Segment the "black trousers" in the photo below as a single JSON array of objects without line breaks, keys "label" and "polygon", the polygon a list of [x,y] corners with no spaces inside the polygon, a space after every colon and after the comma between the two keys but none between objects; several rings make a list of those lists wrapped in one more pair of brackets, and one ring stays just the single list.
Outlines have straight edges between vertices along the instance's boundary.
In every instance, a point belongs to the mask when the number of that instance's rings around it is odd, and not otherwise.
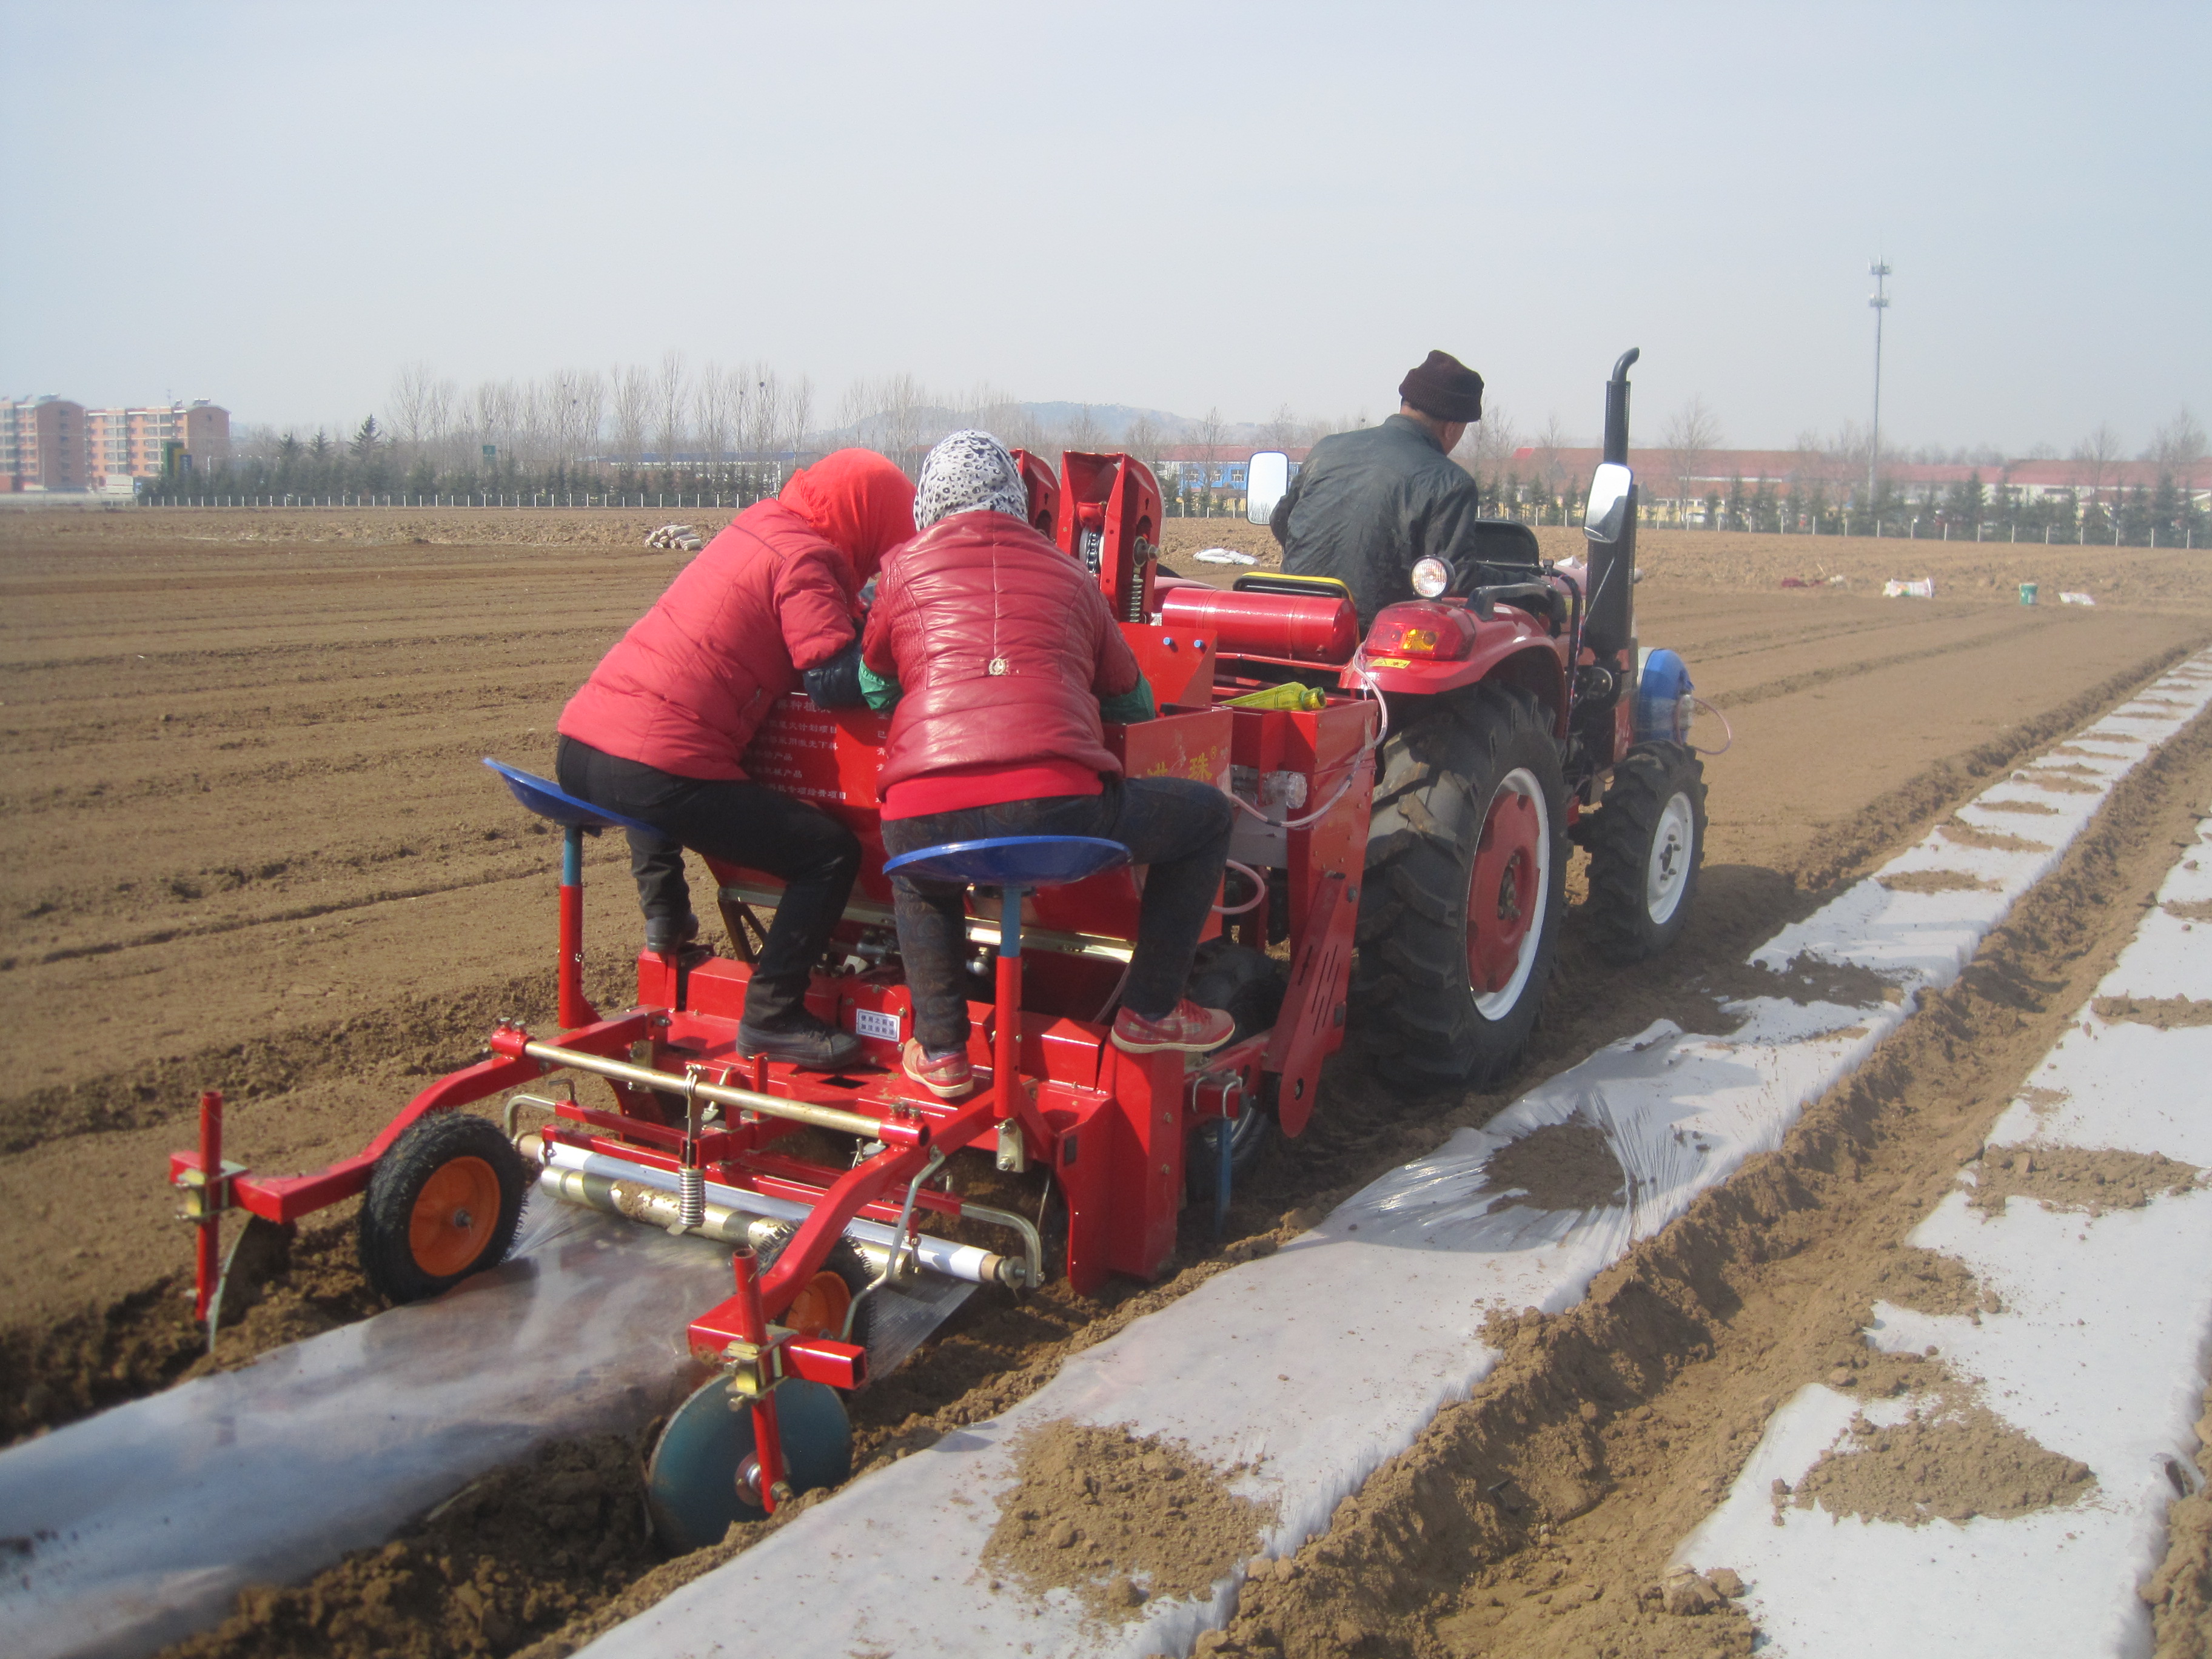
[{"label": "black trousers", "polygon": [[[886,852],[894,855],[951,842],[1021,835],[1086,836],[1118,842],[1128,848],[1133,863],[1148,867],[1142,894],[1139,934],[1121,1002],[1141,1018],[1158,1019],[1172,1011],[1183,995],[1200,936],[1222,880],[1235,811],[1223,793],[1203,782],[1177,779],[1112,780],[1099,795],[1042,798],[884,822],[881,827]],[[915,1009],[916,1034],[929,1052],[941,1054],[966,1043],[969,1028],[963,969],[965,950],[964,887],[911,879],[898,872],[892,876],[901,953]]]},{"label": "black trousers", "polygon": [[663,831],[658,836],[628,833],[641,906],[647,916],[684,916],[692,909],[683,864],[683,848],[777,876],[787,883],[747,992],[745,1023],[772,1030],[786,1025],[800,1013],[811,970],[822,956],[842,915],[862,859],[859,842],[848,830],[822,811],[766,787],[745,781],[689,779],[607,754],[563,734],[556,750],[556,778],[564,791]]}]

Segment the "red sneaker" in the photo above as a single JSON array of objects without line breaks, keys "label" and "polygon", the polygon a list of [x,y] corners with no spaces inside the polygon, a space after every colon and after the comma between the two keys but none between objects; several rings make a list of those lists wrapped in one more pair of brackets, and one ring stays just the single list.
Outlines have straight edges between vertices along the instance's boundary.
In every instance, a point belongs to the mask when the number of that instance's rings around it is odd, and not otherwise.
[{"label": "red sneaker", "polygon": [[902,1067],[905,1074],[941,1099],[953,1101],[965,1097],[974,1088],[973,1068],[964,1049],[939,1059],[928,1059],[919,1040],[908,1037],[902,1049]]},{"label": "red sneaker", "polygon": [[1226,1044],[1235,1031],[1235,1018],[1224,1011],[1201,1007],[1185,998],[1163,1019],[1153,1021],[1142,1018],[1126,1007],[1117,1012],[1110,1034],[1113,1045],[1127,1052],[1139,1054],[1164,1051],[1205,1053]]}]

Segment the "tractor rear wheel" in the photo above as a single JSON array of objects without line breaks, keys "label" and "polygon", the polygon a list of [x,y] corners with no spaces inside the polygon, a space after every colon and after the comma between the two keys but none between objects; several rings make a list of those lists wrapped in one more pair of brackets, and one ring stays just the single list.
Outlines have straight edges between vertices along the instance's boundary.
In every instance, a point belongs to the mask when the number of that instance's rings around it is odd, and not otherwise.
[{"label": "tractor rear wheel", "polygon": [[1524,691],[1487,684],[1445,699],[1385,745],[1372,816],[1359,908],[1354,993],[1379,1071],[1413,1086],[1492,1085],[1508,1073],[1526,1045],[1547,991],[1565,900],[1564,784],[1559,749],[1541,707]]},{"label": "tractor rear wheel", "polygon": [[1650,959],[1671,945],[1687,923],[1698,884],[1707,823],[1702,763],[1693,750],[1671,741],[1638,744],[1618,765],[1589,831],[1590,913],[1601,952],[1611,962],[1624,965]]},{"label": "tractor rear wheel", "polygon": [[358,1239],[363,1272],[373,1287],[396,1304],[423,1300],[503,1260],[514,1239],[531,1182],[523,1158],[495,1124],[461,1110],[441,1110],[417,1121],[376,1161],[360,1212]]}]

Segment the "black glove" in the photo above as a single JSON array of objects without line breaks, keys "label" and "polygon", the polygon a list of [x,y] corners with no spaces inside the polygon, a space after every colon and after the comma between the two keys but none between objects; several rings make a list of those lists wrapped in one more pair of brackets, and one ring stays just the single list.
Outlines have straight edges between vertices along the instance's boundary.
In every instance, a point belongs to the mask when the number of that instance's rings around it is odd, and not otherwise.
[{"label": "black glove", "polygon": [[820,708],[856,708],[865,702],[860,682],[860,644],[857,639],[826,662],[805,672],[804,686],[808,697]]}]

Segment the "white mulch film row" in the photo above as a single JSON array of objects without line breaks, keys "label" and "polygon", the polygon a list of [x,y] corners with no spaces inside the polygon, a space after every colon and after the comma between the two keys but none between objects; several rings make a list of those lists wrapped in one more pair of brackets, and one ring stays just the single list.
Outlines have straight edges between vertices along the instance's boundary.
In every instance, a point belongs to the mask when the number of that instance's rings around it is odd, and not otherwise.
[{"label": "white mulch film row", "polygon": [[[736,1652],[760,1597],[800,1619],[779,1618],[781,1650],[841,1655],[870,1638],[902,1654],[1172,1652],[1230,1613],[1238,1581],[1224,1579],[1209,1603],[1156,1604],[1111,1637],[1083,1628],[1072,1599],[987,1593],[975,1563],[1012,1474],[1005,1443],[1025,1425],[1064,1416],[1187,1438],[1223,1465],[1264,1457],[1243,1489],[1279,1506],[1267,1550],[1287,1553],[1449,1401],[1466,1395],[1496,1361],[1475,1334],[1490,1308],[1570,1307],[1598,1270],[1781,1135],[1801,1106],[1850,1070],[1910,1012],[1918,989],[1947,984],[2017,896],[2050,868],[2105,795],[2045,793],[2007,781],[1983,799],[2017,793],[2059,810],[2033,821],[2048,853],[1970,852],[1932,837],[1889,867],[1966,869],[1996,884],[1991,890],[1914,896],[1864,883],[1759,953],[1777,966],[1802,951],[1876,968],[1899,985],[1903,1000],[1863,1009],[1756,999],[1729,1039],[1689,1036],[1664,1022],[1581,1063],[1428,1158],[1385,1176],[1274,1257],[1234,1269],[1068,1363],[1052,1385],[1004,1416],[855,1482],[770,1539],[593,1645],[595,1655]],[[33,1552],[0,1579],[0,1623],[11,1656],[140,1655],[220,1620],[246,1583],[295,1580],[393,1531],[467,1480],[552,1437],[636,1426],[673,1402],[684,1322],[727,1282],[724,1251],[550,1204],[532,1207],[514,1261],[435,1303],[383,1314],[0,1452],[0,1534],[33,1539]],[[1637,1185],[1630,1206],[1589,1213],[1492,1209],[1498,1194],[1476,1196],[1489,1152],[1521,1133],[1579,1116],[1602,1126]],[[2123,707],[2073,741],[2099,756],[2037,763],[2088,768],[2106,788],[2212,700],[2211,652],[2145,694],[2172,707]],[[2017,834],[2021,819],[1990,814],[1989,826]]]},{"label": "white mulch film row", "polygon": [[[2136,1591],[2164,1553],[2167,1504],[2197,1480],[2192,1463],[2212,1322],[2212,1190],[2203,1187],[2097,1215],[2054,1209],[2015,1194],[1998,1216],[1969,1209],[1972,1170],[1906,1240],[1962,1261],[2002,1304],[1975,1322],[1875,1304],[1865,1340],[1886,1352],[1936,1351],[1954,1374],[1979,1383],[1983,1401],[2008,1424],[2093,1470],[2096,1489],[2084,1500],[2018,1516],[1907,1525],[1786,1505],[1777,1525],[1771,1482],[1792,1486],[1841,1438],[1859,1406],[1841,1391],[1811,1384],[1783,1404],[1723,1504],[1679,1547],[1681,1565],[1734,1568],[1748,1583],[1747,1603],[1778,1659],[1867,1654],[2136,1656],[2152,1651],[2152,1621]],[[2095,1012],[2095,998],[2212,998],[2212,927],[2181,920],[2162,906],[2212,902],[2212,826],[2200,826],[2197,848],[2183,853],[2130,945],[1988,1135],[1989,1145],[2112,1149],[2212,1167],[2211,1029],[2107,1022]],[[1867,1401],[1867,1416],[1880,1425],[1902,1419],[1909,1401]]]},{"label": "white mulch film row", "polygon": [[[1325,1528],[1334,1505],[1487,1375],[1499,1357],[1478,1334],[1491,1310],[1567,1310],[1632,1243],[1655,1234],[1757,1152],[1776,1148],[1802,1108],[1856,1068],[1929,992],[1948,986],[2014,902],[2055,866],[2120,779],[2212,702],[2212,652],[2191,659],[2048,755],[1993,786],[1957,815],[1966,823],[2044,844],[2032,852],[1967,848],[1936,832],[1755,952],[1754,963],[1779,969],[1801,955],[1875,970],[1899,995],[1863,1007],[1759,997],[1731,1006],[1745,1023],[1726,1038],[1692,1035],[1663,1020],[1534,1089],[1482,1129],[1461,1131],[1434,1154],[1382,1177],[1278,1254],[1227,1272],[1066,1364],[1051,1383],[1007,1413],[855,1481],[776,1534],[589,1646],[591,1659],[736,1654],[750,1648],[749,1609],[775,1606],[783,1659],[878,1650],[921,1657],[1178,1653],[1234,1612],[1243,1564],[1204,1602],[1157,1600],[1116,1629],[1088,1626],[1073,1595],[992,1589],[978,1561],[1015,1474],[1011,1443],[1024,1429],[1061,1419],[1184,1439],[1218,1466],[1257,1465],[1235,1488],[1277,1507],[1261,1553],[1280,1556]],[[1631,1203],[1593,1212],[1535,1212],[1482,1190],[1489,1156],[1531,1130],[1579,1120],[1601,1126],[1633,1185]],[[1929,894],[1889,890],[1878,878],[1917,871],[1965,872],[1989,885]],[[2094,793],[2036,787],[2047,769],[2098,785]],[[2055,816],[1977,811],[2010,799],[2057,808]]]},{"label": "white mulch film row", "polygon": [[[468,1480],[557,1437],[632,1430],[679,1402],[690,1377],[680,1338],[687,1320],[727,1292],[727,1249],[700,1238],[679,1238],[577,1207],[534,1199],[509,1262],[431,1303],[400,1308],[275,1351],[239,1370],[208,1376],[112,1409],[0,1454],[0,1534],[32,1540],[31,1554],[0,1576],[0,1652],[11,1659],[139,1656],[221,1621],[247,1583],[297,1581],[355,1549],[380,1543]],[[936,1307],[901,1294],[871,1341],[877,1363],[895,1365],[973,1287],[948,1279],[926,1287]]]}]

